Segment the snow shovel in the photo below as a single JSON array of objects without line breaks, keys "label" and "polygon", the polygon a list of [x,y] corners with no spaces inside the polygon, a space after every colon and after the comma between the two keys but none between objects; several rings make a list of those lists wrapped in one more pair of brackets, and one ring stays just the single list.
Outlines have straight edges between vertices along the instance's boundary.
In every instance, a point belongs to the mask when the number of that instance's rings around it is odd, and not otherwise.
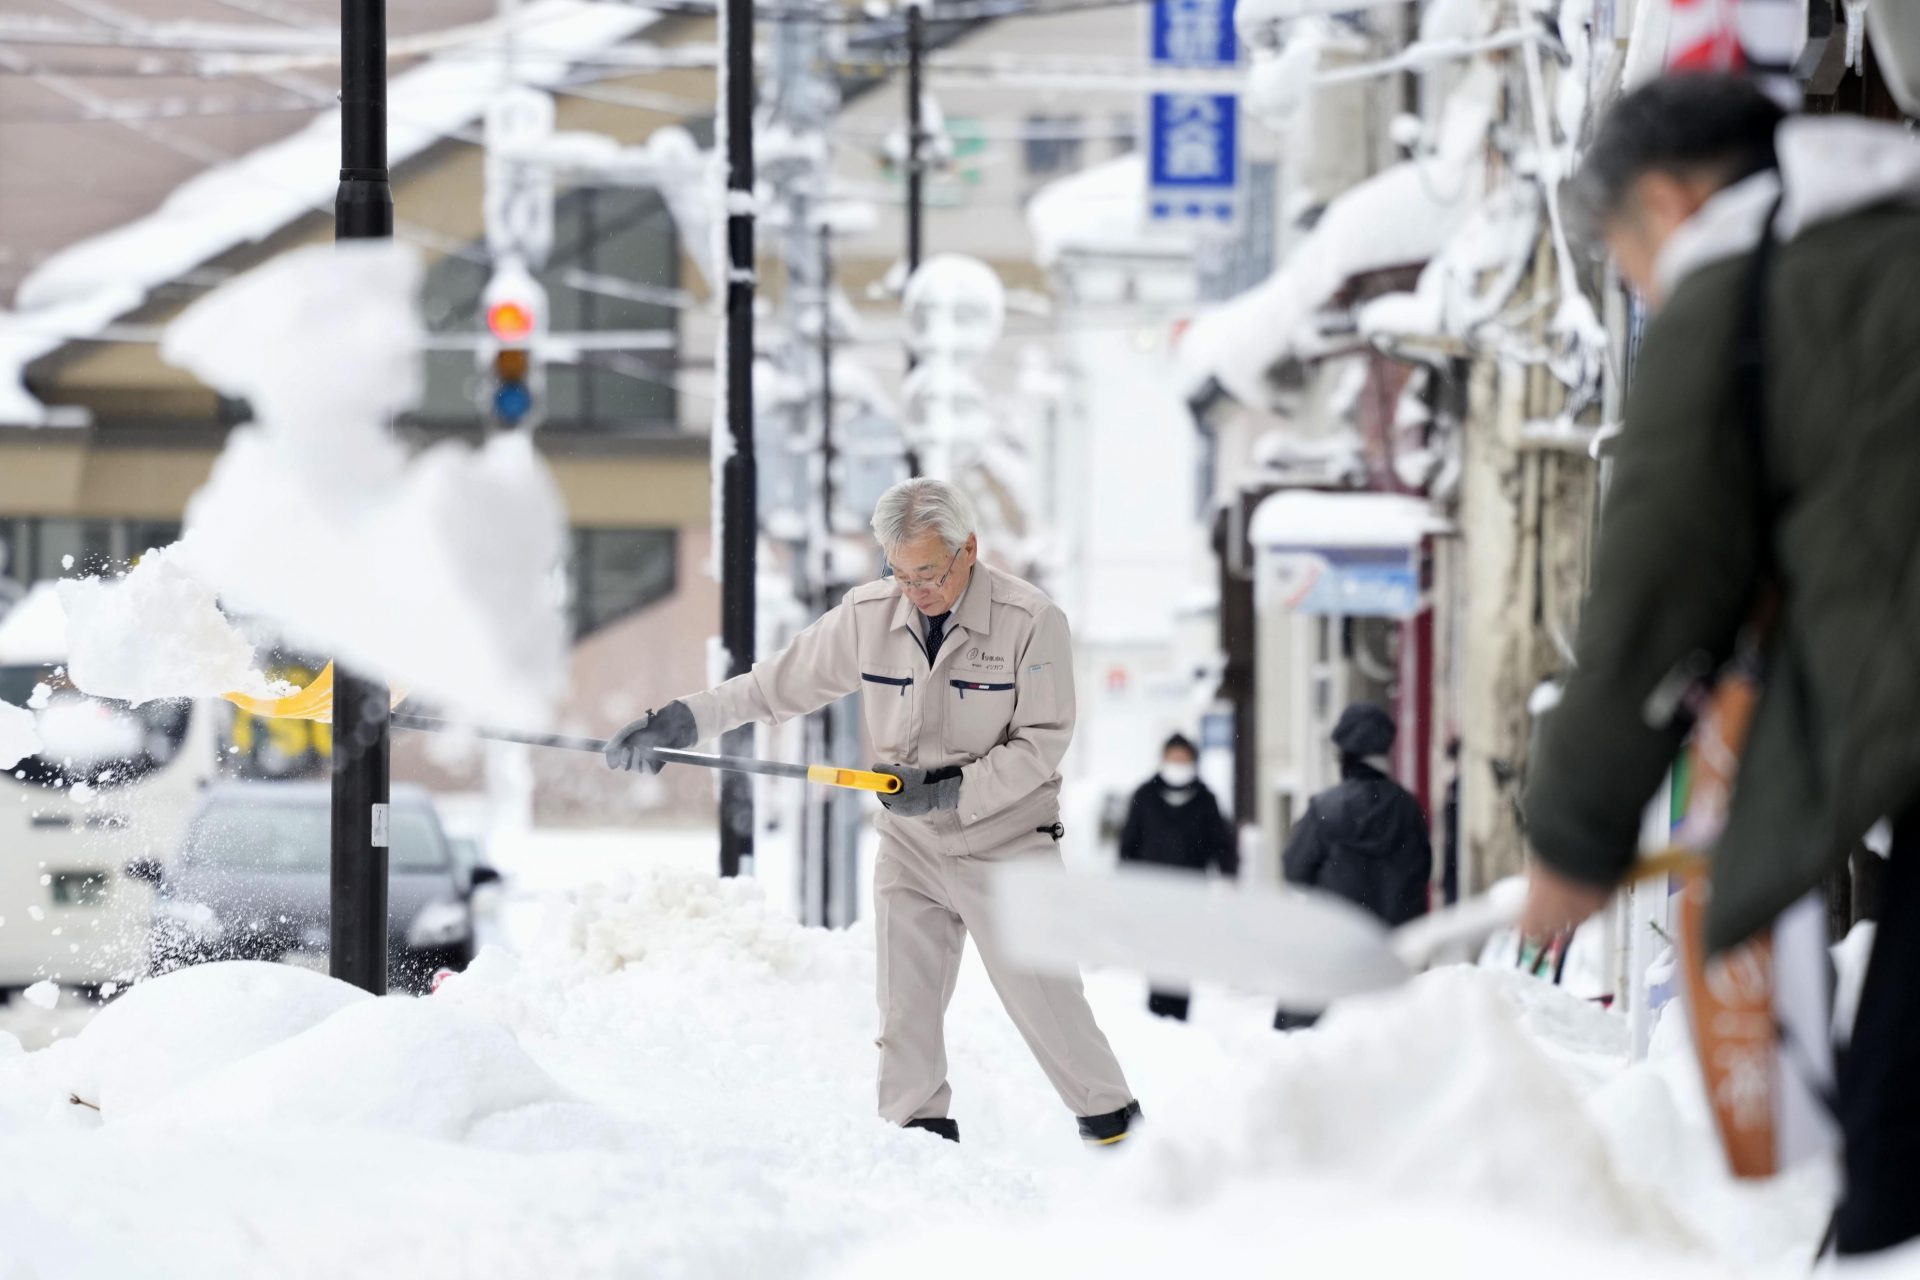
[{"label": "snow shovel", "polygon": [[[278,698],[264,698],[237,692],[224,693],[222,697],[248,713],[267,719],[299,719],[331,723],[334,679],[334,665],[330,660],[310,684],[293,694]],[[391,693],[391,704],[397,707],[406,696],[404,691],[396,689]]]},{"label": "snow shovel", "polygon": [[[1011,862],[995,871],[995,929],[1012,958],[1036,969],[1075,973],[1082,964],[1135,970],[1168,985],[1214,980],[1265,995],[1298,1012],[1318,1011],[1336,999],[1401,985],[1450,949],[1473,944],[1517,921],[1524,902],[1525,882],[1516,876],[1495,885],[1487,892],[1392,929],[1346,899],[1315,890],[1226,889],[1185,871],[1127,866],[1106,874],[1071,873],[1055,862]],[[1669,850],[1638,862],[1630,878],[1636,881],[1687,869],[1699,861],[1691,851]]]},{"label": "snow shovel", "polygon": [[[902,787],[901,779],[889,774],[825,765],[805,765],[653,747],[652,755],[661,761],[732,772],[798,779],[821,785],[886,794],[897,793]],[[604,752],[607,741],[593,738],[517,731],[469,725],[410,713],[395,713],[390,720],[394,727],[433,732],[460,733],[499,742],[600,753]]]},{"label": "snow shovel", "polygon": [[[663,761],[735,772],[794,778],[822,785],[886,794],[901,790],[900,779],[884,773],[817,765],[798,765],[667,749],[655,749],[654,755]],[[283,698],[263,698],[240,693],[226,693],[223,698],[253,714],[267,718],[296,718],[331,723],[334,666],[330,661],[309,686]],[[603,740],[551,734],[528,733],[472,726],[409,713],[394,713],[390,722],[396,727],[427,731],[464,733],[496,741],[602,753],[606,745]],[[395,689],[392,700],[395,707],[404,699],[405,693]]]}]

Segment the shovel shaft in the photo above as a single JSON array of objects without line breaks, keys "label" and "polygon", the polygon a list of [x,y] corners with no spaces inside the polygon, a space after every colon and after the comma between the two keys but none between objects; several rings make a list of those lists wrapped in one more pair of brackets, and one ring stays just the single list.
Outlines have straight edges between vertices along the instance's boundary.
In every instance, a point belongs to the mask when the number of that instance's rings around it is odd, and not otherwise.
[{"label": "shovel shaft", "polygon": [[[797,779],[823,785],[889,794],[899,791],[900,780],[888,774],[826,766],[793,764],[656,747],[651,754],[663,762],[695,766],[730,772]],[[468,725],[438,718],[397,712],[390,717],[393,727],[433,732],[463,733],[493,741],[587,752],[602,753],[607,745],[605,740],[585,737],[519,731]]]}]

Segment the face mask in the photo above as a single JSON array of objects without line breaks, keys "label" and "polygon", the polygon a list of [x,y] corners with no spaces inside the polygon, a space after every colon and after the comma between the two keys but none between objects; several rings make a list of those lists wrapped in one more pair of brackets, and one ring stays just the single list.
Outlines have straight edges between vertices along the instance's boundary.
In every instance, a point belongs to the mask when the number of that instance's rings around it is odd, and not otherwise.
[{"label": "face mask", "polygon": [[1197,779],[1197,770],[1195,764],[1186,762],[1164,762],[1160,772],[1161,778],[1170,786],[1178,788],[1191,785]]}]

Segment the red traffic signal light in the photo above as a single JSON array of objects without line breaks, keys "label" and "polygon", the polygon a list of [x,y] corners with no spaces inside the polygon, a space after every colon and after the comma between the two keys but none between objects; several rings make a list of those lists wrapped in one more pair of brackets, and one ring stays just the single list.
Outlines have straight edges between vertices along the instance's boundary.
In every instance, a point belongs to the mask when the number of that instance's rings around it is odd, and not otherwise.
[{"label": "red traffic signal light", "polygon": [[488,329],[497,340],[504,342],[521,342],[530,338],[535,326],[535,316],[532,306],[512,299],[492,302],[486,309],[486,321]]}]

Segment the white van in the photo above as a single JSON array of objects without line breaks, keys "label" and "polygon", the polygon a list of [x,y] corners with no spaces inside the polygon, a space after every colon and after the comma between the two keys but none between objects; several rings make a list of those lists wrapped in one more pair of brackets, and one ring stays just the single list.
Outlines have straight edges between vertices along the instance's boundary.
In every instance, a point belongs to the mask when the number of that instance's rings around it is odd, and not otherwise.
[{"label": "white van", "polygon": [[154,702],[137,708],[80,694],[65,678],[65,620],[52,582],[41,582],[0,619],[0,700],[35,709],[43,751],[0,774],[0,995],[45,980],[87,989],[129,981],[144,960],[152,893],[150,886],[127,875],[126,866],[137,858],[162,859],[176,849],[203,787],[216,771],[219,707],[187,701]]}]

